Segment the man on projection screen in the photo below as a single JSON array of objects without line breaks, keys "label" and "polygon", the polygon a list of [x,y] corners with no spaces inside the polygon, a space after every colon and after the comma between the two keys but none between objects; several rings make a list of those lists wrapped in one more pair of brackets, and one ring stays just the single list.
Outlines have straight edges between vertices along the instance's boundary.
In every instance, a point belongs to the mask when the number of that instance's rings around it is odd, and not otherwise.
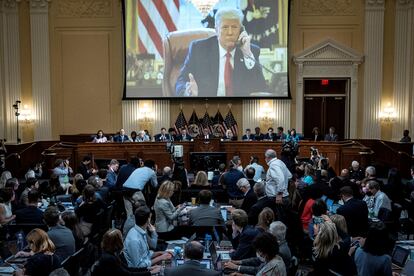
[{"label": "man on projection screen", "polygon": [[217,35],[206,39],[196,40],[190,44],[189,50],[176,83],[176,96],[213,97],[217,96],[236,97],[248,96],[252,93],[259,92],[267,92],[268,88],[265,82],[259,59],[260,50],[257,46],[250,43],[250,38],[242,25],[243,15],[240,10],[232,8],[222,8],[216,13],[215,20],[216,31]]}]

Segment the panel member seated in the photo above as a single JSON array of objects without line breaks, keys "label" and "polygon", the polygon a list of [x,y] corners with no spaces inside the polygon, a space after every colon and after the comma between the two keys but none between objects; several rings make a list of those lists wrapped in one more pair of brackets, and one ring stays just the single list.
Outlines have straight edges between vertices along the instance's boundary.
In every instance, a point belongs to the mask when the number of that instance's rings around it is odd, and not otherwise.
[{"label": "panel member seated", "polygon": [[181,134],[177,136],[177,141],[191,141],[192,139],[192,137],[187,133],[187,129],[182,129],[181,132]]},{"label": "panel member seated", "polygon": [[335,128],[334,127],[330,127],[329,129],[329,133],[325,135],[325,136],[324,140],[327,141],[338,141],[338,136],[335,132]]},{"label": "panel member seated", "polygon": [[223,141],[235,141],[237,140],[237,136],[234,136],[232,131],[231,129],[227,129],[225,135],[223,137]]},{"label": "panel member seated", "polygon": [[169,141],[170,140],[170,136],[167,132],[165,127],[161,128],[161,133],[157,134],[154,136],[154,140],[157,142]]},{"label": "panel member seated", "polygon": [[126,142],[130,142],[128,135],[125,134],[125,130],[124,129],[120,129],[119,132],[119,134],[115,135],[113,139],[114,142],[118,142],[121,143]]},{"label": "panel member seated", "polygon": [[199,192],[199,198],[200,206],[194,209],[189,212],[189,224],[193,226],[216,226],[220,225],[224,226],[224,221],[220,211],[220,209],[213,207],[209,205],[212,198],[212,193],[208,190],[203,190]]},{"label": "panel member seated", "polygon": [[245,135],[242,136],[242,140],[245,141],[254,141],[255,139],[254,135],[250,133],[252,132],[251,131],[248,127],[248,129],[246,129]]},{"label": "panel member seated", "polygon": [[276,135],[274,134],[274,130],[271,126],[270,128],[269,126],[268,131],[264,136],[263,139],[265,141],[274,141],[276,139]]},{"label": "panel member seated", "polygon": [[255,127],[254,140],[257,141],[262,141],[264,138],[264,134],[261,133],[261,131],[260,127]]},{"label": "panel member seated", "polygon": [[[246,96],[253,92],[267,91],[268,89],[265,82],[261,66],[259,62],[260,49],[255,45],[251,44],[249,35],[243,29],[242,23],[244,15],[240,10],[232,8],[222,8],[215,14],[215,23],[217,36],[199,40],[193,41],[190,45],[188,53],[176,83],[176,96],[199,96],[203,97],[228,96]],[[241,47],[236,47],[239,43]]]},{"label": "panel member seated", "polygon": [[203,128],[203,130],[199,137],[200,137],[200,139],[208,140],[213,138],[213,137],[210,133],[209,129],[207,128]]}]

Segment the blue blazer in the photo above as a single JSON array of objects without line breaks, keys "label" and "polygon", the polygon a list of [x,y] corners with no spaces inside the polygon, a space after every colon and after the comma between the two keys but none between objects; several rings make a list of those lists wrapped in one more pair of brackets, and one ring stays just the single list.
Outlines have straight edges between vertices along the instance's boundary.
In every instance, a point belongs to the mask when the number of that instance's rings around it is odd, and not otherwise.
[{"label": "blue blazer", "polygon": [[244,227],[241,233],[234,239],[232,241],[233,248],[237,249],[233,252],[229,254],[232,260],[240,260],[249,258],[254,257],[256,257],[256,252],[252,245],[255,238],[259,233],[259,230],[252,226],[248,225],[249,226]]},{"label": "blue blazer", "polygon": [[[191,42],[188,53],[185,60],[176,83],[176,96],[182,96],[185,91],[187,81],[189,81],[188,74],[192,73],[198,86],[198,96],[203,97],[212,97],[217,96],[218,82],[219,78],[218,74],[219,70],[219,45],[217,35],[206,39],[196,40]],[[233,85],[234,96],[244,96],[248,95],[252,92],[261,92],[269,90],[265,82],[261,66],[259,62],[260,48],[252,43],[251,49],[256,61],[254,67],[250,70],[246,68],[242,51],[237,46],[234,58]]]}]

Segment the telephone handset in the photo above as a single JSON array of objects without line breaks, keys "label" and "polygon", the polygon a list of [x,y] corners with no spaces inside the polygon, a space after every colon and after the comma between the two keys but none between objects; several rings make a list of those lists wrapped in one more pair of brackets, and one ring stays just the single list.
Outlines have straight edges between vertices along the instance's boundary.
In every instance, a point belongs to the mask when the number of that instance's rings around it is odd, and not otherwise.
[{"label": "telephone handset", "polygon": [[245,30],[245,28],[242,24],[240,28],[240,34],[236,43],[236,47],[237,46],[239,47],[243,45],[243,43],[240,36]]}]

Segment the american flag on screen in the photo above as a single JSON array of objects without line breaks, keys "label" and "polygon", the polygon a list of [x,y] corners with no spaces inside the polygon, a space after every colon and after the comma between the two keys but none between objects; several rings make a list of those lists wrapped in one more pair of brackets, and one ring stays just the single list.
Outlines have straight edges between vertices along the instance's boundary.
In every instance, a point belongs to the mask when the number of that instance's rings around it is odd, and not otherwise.
[{"label": "american flag on screen", "polygon": [[226,130],[229,129],[231,129],[233,133],[234,136],[238,136],[238,128],[237,123],[230,109],[228,112],[228,113],[225,118],[224,123],[225,121]]},{"label": "american flag on screen", "polygon": [[163,51],[162,38],[168,33],[177,30],[175,22],[178,22],[180,1],[178,0],[137,0],[138,16],[138,45],[140,53],[151,53],[156,54],[157,58],[163,57]]},{"label": "american flag on screen", "polygon": [[176,121],[174,125],[175,130],[177,134],[181,134],[181,129],[187,129],[188,125],[182,110],[181,110],[178,116],[177,117]]}]

